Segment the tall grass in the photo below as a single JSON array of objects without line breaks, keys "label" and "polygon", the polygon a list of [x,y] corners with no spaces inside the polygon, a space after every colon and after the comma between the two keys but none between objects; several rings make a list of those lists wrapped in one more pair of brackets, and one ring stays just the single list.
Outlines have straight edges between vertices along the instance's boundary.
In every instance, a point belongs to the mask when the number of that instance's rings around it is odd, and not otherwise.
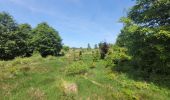
[{"label": "tall grass", "polygon": [[[153,83],[149,83],[145,81],[134,80],[130,78],[127,74],[114,71],[111,70],[110,67],[106,68],[106,63],[102,60],[96,61],[98,62],[93,62],[93,57],[89,54],[83,54],[83,59],[78,61],[70,60],[69,64],[67,61],[69,59],[66,57],[56,57],[50,56],[43,58],[38,54],[28,58],[23,58],[19,57],[11,61],[0,61],[0,100],[57,100],[99,100],[169,100],[170,96],[170,89],[158,86]],[[70,92],[70,88],[72,92],[72,86],[77,91],[74,93]]]}]

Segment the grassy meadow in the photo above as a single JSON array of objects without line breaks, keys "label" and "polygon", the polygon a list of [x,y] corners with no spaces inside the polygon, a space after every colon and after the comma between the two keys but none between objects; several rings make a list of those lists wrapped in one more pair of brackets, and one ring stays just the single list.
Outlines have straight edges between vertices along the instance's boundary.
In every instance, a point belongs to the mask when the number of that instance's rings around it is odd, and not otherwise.
[{"label": "grassy meadow", "polygon": [[0,100],[170,100],[170,0],[48,0],[50,1],[44,0],[40,2],[40,0],[0,0]]},{"label": "grassy meadow", "polygon": [[75,59],[73,57],[73,53],[69,52],[65,56],[57,57],[50,56],[43,58],[39,55],[35,53],[32,57],[26,58],[22,58],[18,57],[13,60],[9,61],[0,61],[0,100],[169,100],[170,96],[170,90],[166,88],[155,85],[154,83],[142,81],[137,81],[130,78],[128,76],[126,73],[122,73],[115,71],[110,68],[105,68],[106,64],[104,60],[100,60],[93,62],[91,52],[84,52],[81,58]]}]

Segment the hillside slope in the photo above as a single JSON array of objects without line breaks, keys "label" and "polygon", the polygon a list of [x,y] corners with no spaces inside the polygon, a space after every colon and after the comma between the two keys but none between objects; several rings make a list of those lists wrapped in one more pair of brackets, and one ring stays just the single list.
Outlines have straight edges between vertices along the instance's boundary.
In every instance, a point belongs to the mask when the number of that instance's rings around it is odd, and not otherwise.
[{"label": "hillside slope", "polygon": [[66,56],[62,57],[54,57],[50,56],[46,58],[43,58],[37,55],[32,56],[34,57],[26,58],[17,58],[12,61],[0,61],[0,100],[114,100],[112,99],[119,100],[169,100],[170,96],[170,90],[165,88],[159,87],[153,84],[154,83],[149,83],[141,81],[136,81],[128,78],[126,74],[113,71],[110,70],[110,68],[105,68],[105,61],[99,61],[92,64],[92,59],[90,55],[83,55],[82,62],[86,65],[87,69],[85,73],[80,73],[72,75],[67,74],[67,70],[73,63],[77,62]]}]

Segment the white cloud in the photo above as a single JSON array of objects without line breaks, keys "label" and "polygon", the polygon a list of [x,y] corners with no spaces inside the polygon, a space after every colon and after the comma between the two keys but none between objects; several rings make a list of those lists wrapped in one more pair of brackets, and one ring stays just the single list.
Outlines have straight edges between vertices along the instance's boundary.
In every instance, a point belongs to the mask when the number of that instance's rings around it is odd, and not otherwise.
[{"label": "white cloud", "polygon": [[50,10],[49,10],[46,8],[40,7],[42,6],[37,5],[33,2],[31,1],[33,0],[8,0],[11,2],[26,9],[30,10],[32,12],[37,13],[41,13],[49,15],[53,15],[56,13],[54,11]]}]

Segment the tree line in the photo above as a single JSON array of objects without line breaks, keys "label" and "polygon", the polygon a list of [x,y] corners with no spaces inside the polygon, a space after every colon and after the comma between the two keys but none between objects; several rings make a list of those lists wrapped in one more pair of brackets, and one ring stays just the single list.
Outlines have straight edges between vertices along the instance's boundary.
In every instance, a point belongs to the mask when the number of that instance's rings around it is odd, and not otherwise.
[{"label": "tree line", "polygon": [[5,12],[1,12],[0,15],[0,59],[3,60],[13,59],[18,56],[25,57],[31,56],[33,53],[34,52],[38,52],[44,57],[46,57],[48,55],[55,55],[53,56],[59,55],[60,51],[62,47],[62,40],[57,31],[46,23],[47,22],[43,22],[39,24],[34,28],[33,28],[28,24],[19,24],[14,20],[12,16]]},{"label": "tree line", "polygon": [[[149,77],[154,74],[170,75],[170,9],[170,0],[136,0],[136,4],[129,10],[126,17],[122,17],[120,20],[124,25],[122,30],[117,39],[115,44],[109,44],[105,42],[99,44],[100,58],[107,60],[107,66],[115,66],[119,70],[130,70],[132,69],[141,73],[145,76]],[[62,47],[62,40],[57,31],[44,22],[37,25],[37,27],[33,28],[28,24],[18,24],[8,13],[2,12],[0,15],[0,59],[6,60],[7,59],[12,59],[18,56],[31,56],[34,51],[39,52],[44,58],[48,55],[55,55],[53,56],[59,55],[60,51]],[[88,44],[88,49],[91,49],[90,44]],[[69,48],[64,47],[66,51]],[[97,48],[97,44],[95,47]]]},{"label": "tree line", "polygon": [[[134,71],[137,71],[143,74],[144,76],[149,77],[152,75],[158,74],[165,75],[170,75],[170,1],[168,0],[136,0],[136,4],[129,10],[126,17],[122,17],[120,20],[124,25],[124,26],[119,35],[116,42],[115,46],[112,46],[108,52],[107,56],[108,64],[114,66],[118,66],[119,70],[124,66],[123,70],[127,69],[128,70],[134,69]],[[127,64],[128,65],[132,66],[129,68],[125,68],[128,67]]]}]

